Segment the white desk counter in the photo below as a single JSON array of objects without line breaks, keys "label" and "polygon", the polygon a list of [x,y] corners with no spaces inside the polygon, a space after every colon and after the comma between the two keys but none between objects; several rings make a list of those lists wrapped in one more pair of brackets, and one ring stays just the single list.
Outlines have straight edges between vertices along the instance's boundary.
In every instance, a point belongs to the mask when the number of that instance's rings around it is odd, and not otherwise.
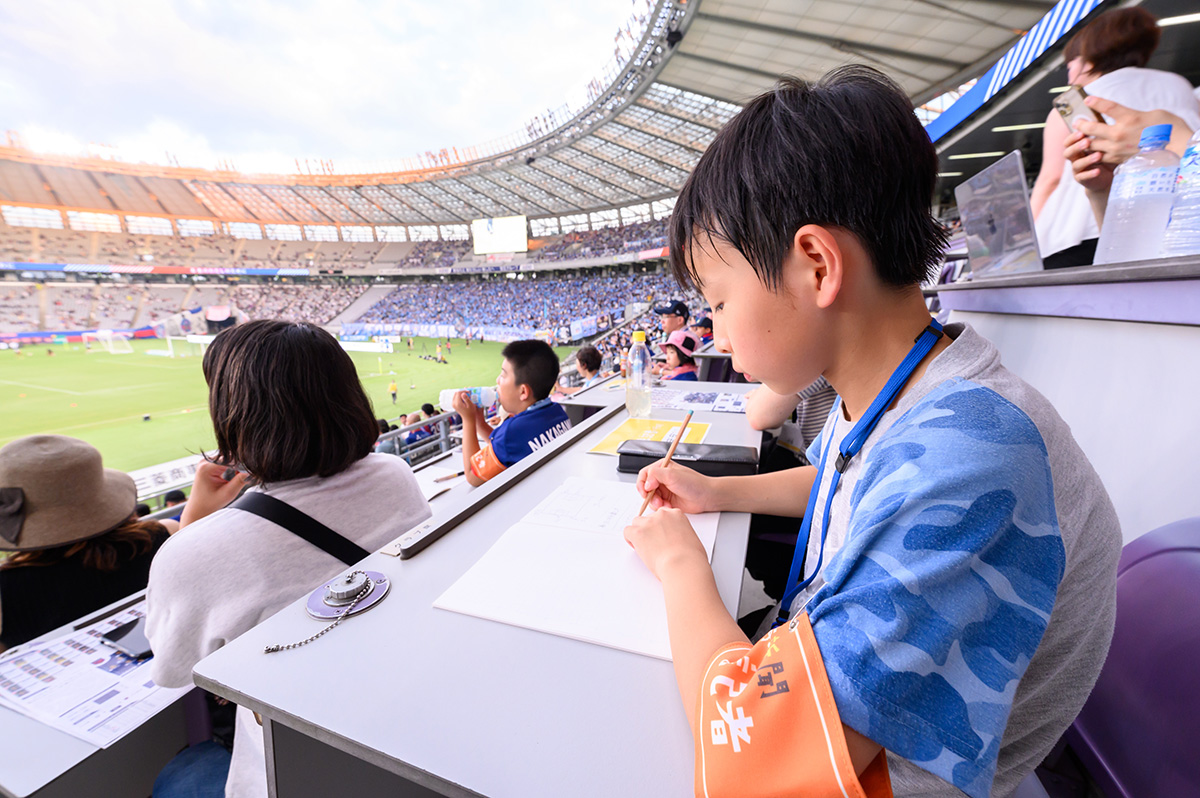
[{"label": "white desk counter", "polygon": [[[692,795],[692,741],[669,662],[432,608],[432,602],[474,564],[507,529],[569,475],[621,480],[633,486],[635,475],[617,475],[616,458],[587,452],[627,416],[622,407],[606,409],[486,486],[478,489],[481,507],[426,550],[406,561],[376,553],[357,566],[379,571],[391,579],[391,595],[370,611],[350,619],[311,645],[277,654],[263,654],[264,645],[303,640],[321,627],[306,615],[300,600],[201,662],[195,670],[197,684],[262,714],[273,795],[355,794],[364,788],[385,790],[387,795],[594,796]],[[720,520],[712,561],[722,599],[732,613],[737,607],[750,516],[726,512]],[[740,414],[701,413],[694,420],[711,423],[708,442],[757,446],[760,439]],[[434,505],[435,521],[458,511]],[[681,411],[660,411],[654,417],[682,419]]]}]

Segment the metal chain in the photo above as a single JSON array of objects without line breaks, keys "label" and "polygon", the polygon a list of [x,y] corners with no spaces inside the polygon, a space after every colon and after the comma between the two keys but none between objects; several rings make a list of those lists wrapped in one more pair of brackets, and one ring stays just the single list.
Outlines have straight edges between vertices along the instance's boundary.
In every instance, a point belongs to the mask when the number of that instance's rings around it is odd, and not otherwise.
[{"label": "metal chain", "polygon": [[264,653],[273,653],[297,648],[312,642],[324,635],[340,624],[349,614],[359,602],[369,594],[374,587],[374,583],[364,571],[353,571],[350,576],[361,573],[367,578],[364,586],[342,613],[330,624],[315,634],[306,639],[294,643],[282,645],[278,644],[264,646]]}]

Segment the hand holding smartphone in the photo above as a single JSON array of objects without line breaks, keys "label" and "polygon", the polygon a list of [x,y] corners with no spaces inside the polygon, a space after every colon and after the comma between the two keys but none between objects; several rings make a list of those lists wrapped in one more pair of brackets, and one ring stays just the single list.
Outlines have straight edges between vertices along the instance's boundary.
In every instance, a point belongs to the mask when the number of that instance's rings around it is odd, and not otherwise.
[{"label": "hand holding smartphone", "polygon": [[1104,123],[1104,119],[1094,110],[1087,106],[1086,101],[1087,95],[1083,88],[1077,85],[1073,85],[1054,99],[1053,106],[1059,113],[1068,127],[1073,132],[1077,131],[1076,121],[1082,119],[1100,123]]}]

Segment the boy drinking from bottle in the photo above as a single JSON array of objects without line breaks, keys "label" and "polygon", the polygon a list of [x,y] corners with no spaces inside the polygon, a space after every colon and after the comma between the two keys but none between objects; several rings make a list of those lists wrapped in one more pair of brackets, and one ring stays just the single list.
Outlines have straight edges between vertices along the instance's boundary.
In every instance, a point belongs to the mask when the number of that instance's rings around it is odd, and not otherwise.
[{"label": "boy drinking from bottle", "polygon": [[[876,70],[851,65],[811,83],[789,78],[753,101],[719,133],[678,196],[669,231],[671,267],[677,279],[698,289],[712,308],[715,347],[732,355],[733,367],[779,394],[794,394],[823,375],[841,397],[807,454],[810,466],[754,476],[709,478],[678,464],[649,466],[637,482],[656,509],[626,528],[626,538],[663,584],[675,673],[695,742],[698,795],[1009,795],[1046,754],[1077,714],[1099,674],[1112,634],[1120,534],[1114,510],[1098,477],[1048,400],[1002,366],[996,348],[964,324],[938,325],[927,311],[919,286],[939,262],[946,236],[930,214],[938,158],[902,90]],[[684,514],[723,510],[793,516],[802,533],[776,626],[752,644],[723,606],[706,555]]]},{"label": "boy drinking from bottle", "polygon": [[[510,342],[502,351],[502,364],[496,383],[500,406],[510,415],[494,430],[487,423],[483,409],[474,405],[466,391],[459,391],[453,398],[453,408],[463,419],[463,465],[467,481],[473,486],[481,485],[570,429],[571,424],[564,410],[549,397],[558,378],[560,365],[558,358],[551,347],[543,341],[530,339]],[[488,442],[481,448],[478,439],[481,433]]]}]

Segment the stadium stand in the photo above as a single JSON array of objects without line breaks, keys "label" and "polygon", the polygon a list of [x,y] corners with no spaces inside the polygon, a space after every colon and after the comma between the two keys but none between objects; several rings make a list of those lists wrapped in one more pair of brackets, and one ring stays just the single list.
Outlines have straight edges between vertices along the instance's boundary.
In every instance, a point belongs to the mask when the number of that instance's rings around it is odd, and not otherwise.
[{"label": "stadium stand", "polygon": [[265,284],[261,285],[240,285],[232,292],[231,303],[254,319],[263,318],[281,319],[291,321],[309,321],[322,324],[327,323],[353,302],[366,290],[364,286],[340,286],[282,285]]},{"label": "stadium stand", "polygon": [[[184,309],[216,305],[231,304],[252,318],[272,318],[328,324],[368,289],[365,285],[338,286],[309,284],[291,285],[267,283],[232,286],[205,286],[101,283],[97,284],[18,284],[0,287],[0,333],[10,334],[43,330],[61,332],[97,329],[127,329],[153,324]],[[44,294],[46,311],[44,323],[39,323],[39,303]]]},{"label": "stadium stand", "polygon": [[38,286],[30,284],[24,285],[11,285],[0,288],[0,334],[10,334],[37,329],[38,319]]},{"label": "stadium stand", "polygon": [[[538,330],[560,331],[574,320],[586,317],[607,315],[613,318],[623,318],[626,306],[637,303],[652,303],[679,296],[679,288],[668,275],[630,275],[612,276],[591,275],[525,280],[487,280],[447,283],[424,282],[401,285],[363,314],[357,321],[369,324],[450,324],[461,328],[498,325],[513,328],[531,337]],[[701,305],[696,297],[685,297],[695,308]],[[568,337],[558,334],[560,341]]]},{"label": "stadium stand", "polygon": [[48,294],[46,304],[46,330],[88,329],[99,326],[91,323],[93,298],[95,286],[56,286],[52,289],[47,287]]},{"label": "stadium stand", "polygon": [[[479,263],[471,241],[430,240],[417,242],[282,240],[238,237],[228,234],[178,236],[7,226],[0,227],[0,261],[59,264],[149,265],[182,268],[313,268],[365,273],[403,269],[433,269]],[[531,238],[529,253],[513,253],[509,263],[551,263],[603,258],[665,247],[665,219]]]},{"label": "stadium stand", "polygon": [[620,254],[627,252],[666,246],[665,230],[666,219],[632,224],[624,227],[608,228],[569,234],[534,251],[529,259],[535,262],[553,262]]}]

